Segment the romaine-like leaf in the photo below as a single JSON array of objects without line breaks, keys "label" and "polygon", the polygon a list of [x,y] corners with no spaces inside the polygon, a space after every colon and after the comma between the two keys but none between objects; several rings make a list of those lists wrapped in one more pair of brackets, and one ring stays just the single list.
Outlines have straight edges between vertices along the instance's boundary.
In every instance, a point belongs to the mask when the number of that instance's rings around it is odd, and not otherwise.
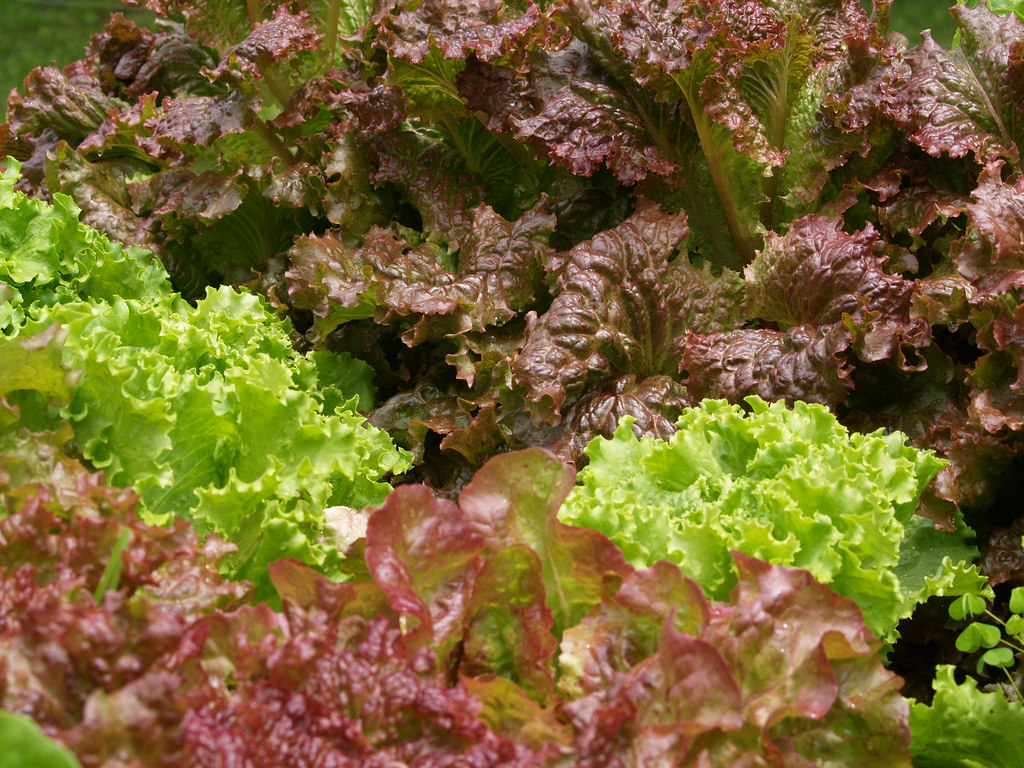
[{"label": "romaine-like leaf", "polygon": [[[209,72],[211,79],[222,79],[228,71],[235,71],[259,77],[277,77],[287,74],[277,65],[280,61],[297,52],[313,50],[318,46],[320,39],[310,24],[310,17],[307,13],[291,14],[285,6],[279,6],[268,20],[255,24],[247,37],[241,42],[230,47],[217,67]],[[275,83],[274,88],[280,87],[281,83]]]},{"label": "romaine-like leaf", "polygon": [[966,207],[969,220],[976,230],[967,234],[960,248],[954,250],[952,254],[958,271],[983,293],[992,296],[1000,296],[1024,282],[1024,249],[1020,235],[1024,230],[1024,206],[1020,201],[1024,186],[1024,179],[1018,178],[1010,184],[1001,178],[1003,163],[994,163],[984,169]]},{"label": "romaine-like leaf", "polygon": [[541,144],[554,160],[566,163],[575,173],[588,174],[604,163],[625,183],[633,184],[654,173],[676,186],[698,242],[711,263],[737,268],[752,260],[764,228],[789,219],[820,198],[829,173],[856,152],[867,156],[873,145],[886,146],[892,134],[872,121],[886,97],[893,53],[858,4],[846,2],[791,2],[770,5],[750,0],[733,3],[635,3],[575,2],[553,5],[548,13],[574,33],[552,53],[538,58],[530,72],[534,113],[512,118],[519,136]]},{"label": "romaine-like leaf", "polygon": [[751,315],[779,323],[782,329],[805,323],[825,325],[841,321],[844,314],[878,312],[886,317],[898,316],[907,312],[911,287],[909,282],[883,272],[884,260],[873,253],[878,234],[870,227],[849,236],[841,230],[841,222],[807,217],[793,223],[784,236],[768,235],[765,247],[745,270],[748,311]]},{"label": "romaine-like leaf", "polygon": [[146,94],[156,94],[160,98],[183,92],[192,95],[205,95],[212,89],[209,80],[201,74],[203,67],[212,67],[215,63],[207,50],[186,34],[181,24],[170,23],[155,32],[139,26],[119,13],[112,15],[102,32],[93,36],[88,49],[98,58],[98,78],[108,86],[113,86],[116,92],[142,100]]},{"label": "romaine-like leaf", "polygon": [[483,62],[490,62],[507,55],[515,49],[539,21],[539,7],[531,3],[525,4],[525,13],[515,4],[508,4],[495,0],[466,0],[456,3],[429,0],[423,3],[409,4],[386,18],[382,41],[390,55],[401,59],[414,67],[422,67],[426,71],[440,62],[427,63],[435,49],[445,60],[463,62],[472,55]]},{"label": "romaine-like leaf", "polygon": [[926,151],[936,157],[943,153],[957,158],[972,152],[979,163],[985,164],[1002,157],[1019,167],[1021,160],[1021,126],[1024,92],[1021,88],[1019,43],[1024,33],[1024,23],[1014,14],[1000,16],[989,10],[984,2],[974,7],[956,5],[951,11],[959,27],[960,45],[948,52],[936,44],[928,31],[923,33],[921,45],[906,57],[911,73],[888,109],[899,125]]},{"label": "romaine-like leaf", "polygon": [[[524,348],[512,364],[517,382],[525,389],[535,415],[556,423],[567,403],[590,386],[628,374],[641,378],[676,375],[687,332],[710,332],[731,326],[740,312],[739,281],[728,273],[715,277],[680,257],[673,258],[675,250],[689,235],[685,214],[664,213],[653,201],[644,201],[633,215],[617,227],[556,256],[550,269],[557,284],[557,294],[549,310],[530,327]],[[682,390],[674,386],[676,399]]]}]

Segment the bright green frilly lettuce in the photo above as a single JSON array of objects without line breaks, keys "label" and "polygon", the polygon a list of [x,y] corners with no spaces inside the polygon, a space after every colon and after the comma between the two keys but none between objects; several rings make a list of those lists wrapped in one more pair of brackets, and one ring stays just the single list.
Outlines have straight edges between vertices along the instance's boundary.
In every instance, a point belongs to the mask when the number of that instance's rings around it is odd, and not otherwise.
[{"label": "bright green frilly lettuce", "polygon": [[881,636],[892,639],[897,622],[928,596],[981,590],[985,580],[970,563],[978,552],[966,543],[967,529],[952,533],[935,531],[931,522],[914,514],[923,489],[945,463],[933,454],[906,446],[902,433],[850,434],[825,407],[797,402],[793,408],[748,397],[749,413],[724,401],[707,401],[684,412],[677,423],[678,432],[668,441],[634,437],[629,418],[623,420],[612,439],[597,438],[586,448],[591,462],[580,474],[581,482],[559,512],[563,521],[596,529],[608,535],[638,568],[663,559],[675,562],[714,599],[725,599],[736,581],[732,549],[780,565],[807,569],[820,581],[859,603],[868,626]]},{"label": "bright green frilly lettuce", "polygon": [[74,427],[74,448],[114,484],[134,487],[140,493],[146,522],[166,524],[176,515],[192,520],[201,533],[215,532],[239,546],[233,574],[253,580],[261,594],[270,594],[266,563],[291,555],[336,576],[341,557],[325,534],[324,509],[337,505],[356,507],[380,504],[391,489],[383,478],[408,467],[408,456],[394,448],[387,434],[367,425],[355,408],[372,400],[371,370],[357,359],[318,352],[304,358],[292,348],[288,323],[269,312],[261,298],[224,287],[210,290],[194,307],[172,292],[161,266],[143,249],[125,249],[80,223],[71,199],[57,193],[53,206],[29,199],[12,189],[18,167],[12,164],[0,183],[0,290],[4,291],[0,328],[8,339],[0,344],[0,394],[17,407],[20,425],[43,430],[68,420]]},{"label": "bright green frilly lettuce", "polygon": [[954,677],[954,667],[945,665],[938,667],[934,684],[935,696],[930,706],[919,702],[912,704],[910,718],[913,735],[911,751],[915,768],[1016,768],[1024,763],[1024,705],[1019,701],[1008,701],[1001,690],[986,692],[979,690],[976,680],[969,678],[958,684]]}]

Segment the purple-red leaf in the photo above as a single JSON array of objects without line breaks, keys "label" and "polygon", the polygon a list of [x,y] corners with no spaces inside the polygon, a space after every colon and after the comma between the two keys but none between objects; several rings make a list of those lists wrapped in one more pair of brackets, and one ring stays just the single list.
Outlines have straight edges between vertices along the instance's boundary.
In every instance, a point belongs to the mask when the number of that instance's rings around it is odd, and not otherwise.
[{"label": "purple-red leaf", "polygon": [[478,556],[484,547],[483,539],[475,533],[453,502],[436,499],[424,486],[404,486],[391,493],[384,505],[371,515],[367,529],[366,561],[373,578],[389,597],[393,611],[416,620],[417,624],[409,629],[410,642],[432,648],[443,663],[448,663],[448,656],[462,639],[467,619],[467,605],[481,566]]},{"label": "purple-red leaf", "polygon": [[554,218],[541,205],[509,223],[486,205],[475,209],[461,243],[457,265],[451,265],[448,251],[430,240],[412,248],[389,232],[379,228],[371,230],[359,248],[351,249],[337,232],[301,238],[292,251],[292,266],[287,273],[290,295],[297,306],[314,310],[319,335],[324,336],[345,320],[372,317],[385,324],[399,318],[422,317],[408,338],[415,344],[431,334],[433,316],[446,316],[441,327],[444,333],[482,332],[491,326],[505,324],[534,299],[536,277],[551,250],[546,241],[554,227]]},{"label": "purple-red leaf", "polygon": [[790,403],[800,400],[832,405],[842,402],[848,394],[848,369],[840,354],[849,347],[849,333],[841,325],[819,328],[812,325],[798,325],[783,332],[767,329],[738,330],[704,335],[690,334],[679,370],[687,375],[684,386],[695,399],[721,398],[740,403],[744,397],[755,394],[768,401],[783,400]]},{"label": "purple-red leaf", "polygon": [[228,49],[218,66],[209,72],[210,78],[221,79],[229,71],[239,71],[254,78],[271,73],[280,60],[294,55],[297,51],[310,51],[316,48],[322,37],[311,27],[309,15],[305,13],[291,14],[285,6],[279,6],[270,20],[255,25],[246,39]]},{"label": "purple-red leaf", "polygon": [[688,263],[684,258],[670,259],[689,233],[685,215],[665,213],[652,201],[644,201],[633,215],[614,229],[601,233],[553,259],[550,270],[559,290],[549,310],[529,328],[526,344],[512,366],[518,383],[525,389],[535,415],[557,424],[564,405],[590,385],[607,383],[625,374],[639,379],[676,373],[687,332],[708,332],[729,328],[742,310],[738,282],[727,273],[717,277]]},{"label": "purple-red leaf", "polygon": [[1024,92],[1021,85],[1023,24],[1014,13],[996,15],[983,2],[973,8],[960,4],[951,10],[960,28],[960,46],[948,52],[935,43],[929,31],[923,32],[921,44],[905,58],[911,72],[888,109],[896,122],[928,153],[937,157],[944,153],[957,158],[973,153],[978,162],[985,164],[1002,157],[1020,163],[1020,126],[1024,117]]},{"label": "purple-red leaf", "polygon": [[557,520],[558,509],[572,487],[576,472],[546,451],[531,449],[494,457],[479,471],[460,496],[459,505],[473,530],[483,537],[489,550],[495,551],[511,546],[526,545],[540,558],[547,603],[553,614],[556,634],[575,624],[595,605],[617,591],[622,579],[632,572],[619,549],[603,535],[595,531],[566,525]]},{"label": "purple-red leaf", "polygon": [[498,0],[461,0],[457,2],[442,2],[438,0],[426,0],[425,2],[411,3],[387,17],[384,39],[389,54],[419,65],[429,54],[432,47],[437,47],[446,59],[464,60],[472,54],[482,62],[494,61],[514,51],[523,49],[522,40],[539,21],[539,7],[529,2],[522,14],[507,18],[514,7]]}]

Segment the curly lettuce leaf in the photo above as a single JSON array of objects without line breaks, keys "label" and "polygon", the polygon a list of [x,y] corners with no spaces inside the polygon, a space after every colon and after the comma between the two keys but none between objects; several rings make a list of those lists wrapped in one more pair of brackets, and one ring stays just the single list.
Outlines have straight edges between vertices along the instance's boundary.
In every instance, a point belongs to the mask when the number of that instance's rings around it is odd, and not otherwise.
[{"label": "curly lettuce leaf", "polygon": [[985,164],[1002,157],[1019,169],[1021,162],[1021,129],[1024,98],[1020,78],[1022,63],[1019,50],[1024,24],[1015,14],[999,16],[982,3],[973,8],[960,4],[951,10],[959,30],[960,45],[949,52],[936,44],[928,31],[923,32],[921,44],[905,58],[911,72],[887,110],[910,138],[930,154],[937,157],[944,153],[957,158],[971,153],[979,163]]},{"label": "curly lettuce leaf", "polygon": [[[960,558],[961,579],[947,575],[942,561],[900,582],[901,548],[910,531],[919,531],[912,518],[923,490],[944,463],[931,454],[904,446],[902,434],[849,434],[824,407],[803,403],[788,407],[751,397],[746,402],[753,412],[745,416],[739,406],[711,400],[685,412],[677,424],[678,431],[667,442],[635,437],[627,419],[611,440],[597,439],[587,447],[590,464],[580,473],[581,482],[560,511],[561,520],[601,530],[620,545],[630,562],[640,568],[663,558],[677,563],[713,597],[721,599],[736,581],[729,553],[734,549],[770,562],[802,568],[861,606],[868,626],[880,636],[891,637],[897,622],[928,596],[977,586],[980,580],[970,564],[972,557],[961,536],[946,534],[949,556]],[[940,545],[938,532],[928,544]]]},{"label": "curly lettuce leaf", "polygon": [[[112,763],[170,768],[212,767],[240,755],[255,764],[308,768],[326,763],[348,765],[432,759],[445,766],[467,758],[484,767],[546,765],[535,751],[496,733],[476,717],[482,705],[464,686],[455,685],[427,649],[411,647],[382,603],[354,584],[332,584],[319,575],[304,580],[309,592],[284,591],[285,613],[274,613],[265,605],[254,606],[251,584],[223,581],[218,568],[234,548],[211,535],[202,547],[194,529],[180,519],[169,529],[146,526],[134,514],[137,496],[109,485],[61,452],[62,436],[18,434],[0,436],[0,497],[9,516],[0,521],[0,648],[7,663],[0,670],[0,707],[26,714],[86,765]],[[7,729],[11,714],[0,712],[0,733],[7,765],[40,745],[42,734]],[[79,765],[67,752],[50,747],[37,755],[45,765]]]},{"label": "curly lettuce leaf", "polygon": [[938,667],[934,683],[935,696],[930,706],[916,701],[910,710],[910,724],[913,734],[911,752],[916,768],[965,768],[981,765],[997,768],[1011,768],[1024,762],[1024,748],[1018,736],[1024,726],[1024,706],[1020,701],[1010,702],[1000,691],[984,692],[978,690],[977,682],[970,678],[961,683],[956,683],[953,666]]},{"label": "curly lettuce leaf", "polygon": [[[372,400],[370,367],[346,355],[306,359],[293,350],[289,326],[271,313],[259,297],[225,288],[211,291],[193,307],[171,292],[161,269],[140,249],[123,249],[76,221],[73,203],[59,194],[54,208],[10,192],[0,213],[6,268],[1,285],[20,296],[23,320],[10,330],[2,352],[23,375],[2,377],[3,392],[19,407],[25,423],[51,428],[65,419],[74,424],[74,443],[91,465],[105,469],[112,482],[137,488],[147,521],[168,523],[176,514],[193,520],[203,533],[219,532],[239,545],[232,573],[249,575],[269,595],[266,564],[287,554],[334,572],[341,555],[322,538],[324,508],[334,505],[362,506],[381,503],[391,487],[382,480],[388,473],[405,471],[408,460],[381,431],[367,425],[355,410],[360,398]],[[78,371],[78,381],[69,380],[68,371]]]},{"label": "curly lettuce leaf", "polygon": [[300,238],[291,251],[291,266],[285,275],[294,305],[313,311],[315,334],[322,339],[344,321],[370,317],[383,324],[404,318],[418,319],[408,338],[415,343],[425,337],[483,331],[495,325],[504,325],[533,302],[542,265],[552,252],[546,241],[554,227],[554,217],[541,205],[513,221],[507,221],[487,205],[468,211],[456,253],[431,240],[415,245],[382,228],[373,228],[358,248],[350,248],[336,231]]},{"label": "curly lettuce leaf", "polygon": [[20,174],[20,164],[9,159],[0,184],[0,290],[5,293],[0,311],[0,333],[9,336],[24,322],[29,309],[78,298],[99,301],[112,301],[118,298],[133,299],[154,299],[170,292],[166,272],[146,251],[112,241],[79,220],[80,209],[67,195],[56,194],[52,204],[29,198],[13,188]]},{"label": "curly lettuce leaf", "polygon": [[[287,331],[256,297],[224,289],[210,293],[193,308],[174,298],[159,302],[72,303],[50,308],[22,332],[28,337],[41,325],[58,322],[68,331],[63,363],[84,373],[64,414],[75,424],[75,440],[88,460],[107,471],[112,482],[135,486],[142,498],[147,521],[162,523],[179,514],[193,520],[203,533],[218,531],[240,545],[236,574],[246,573],[266,589],[265,564],[287,554],[329,568],[339,555],[320,541],[324,508],[335,503],[358,507],[382,501],[389,488],[380,478],[405,466],[405,459],[391,448],[387,436],[363,424],[363,419],[328,386],[323,389],[335,407],[326,409],[316,364],[294,354]],[[350,359],[347,363],[367,377],[368,367]]]}]

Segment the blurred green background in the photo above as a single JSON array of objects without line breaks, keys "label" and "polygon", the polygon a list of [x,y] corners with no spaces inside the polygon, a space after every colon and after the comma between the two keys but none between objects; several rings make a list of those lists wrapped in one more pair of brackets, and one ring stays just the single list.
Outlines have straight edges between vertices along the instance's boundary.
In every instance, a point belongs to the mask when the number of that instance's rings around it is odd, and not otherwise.
[{"label": "blurred green background", "polygon": [[5,116],[7,97],[12,89],[21,87],[23,79],[34,67],[55,62],[62,67],[82,57],[91,35],[101,31],[112,12],[122,12],[129,18],[141,24],[147,24],[154,18],[151,13],[122,5],[118,0],[0,0],[0,95]]},{"label": "blurred green background", "polygon": [[[3,101],[5,115],[7,97],[12,88],[20,88],[24,76],[36,66],[55,61],[61,67],[81,57],[91,35],[101,30],[111,12],[122,11],[139,23],[147,23],[152,14],[124,7],[116,0],[0,0],[0,38],[3,42],[0,51],[0,97]],[[893,13],[893,27],[909,37],[912,44],[917,43],[921,29],[931,28],[937,41],[948,47],[955,28],[948,12],[949,3],[945,0],[896,0]],[[869,7],[869,0],[862,0]]]}]

